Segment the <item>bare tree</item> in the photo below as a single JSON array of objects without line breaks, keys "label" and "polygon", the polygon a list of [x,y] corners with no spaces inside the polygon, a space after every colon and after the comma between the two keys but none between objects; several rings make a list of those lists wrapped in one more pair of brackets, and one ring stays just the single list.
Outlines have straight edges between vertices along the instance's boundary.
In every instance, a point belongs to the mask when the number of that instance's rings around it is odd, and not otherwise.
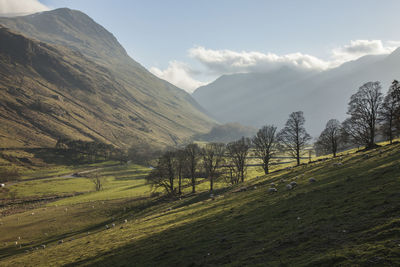
[{"label": "bare tree", "polygon": [[242,182],[244,182],[245,173],[247,168],[246,161],[247,157],[251,144],[251,140],[248,138],[242,137],[241,139],[228,143],[227,147],[227,152],[231,162],[232,162],[234,168],[233,169],[238,179]]},{"label": "bare tree", "polygon": [[240,180],[238,175],[236,175],[235,170],[235,166],[232,164],[228,164],[224,167],[223,172],[224,175],[223,175],[225,182],[232,185],[237,184],[238,184]]},{"label": "bare tree", "polygon": [[178,195],[181,195],[182,193],[182,181],[186,172],[187,163],[188,163],[186,151],[182,149],[178,150],[177,149],[174,153],[174,166],[176,174],[178,178]]},{"label": "bare tree", "polygon": [[334,119],[330,119],[327,123],[325,128],[320,135],[315,145],[317,149],[317,150],[321,150],[325,153],[332,153],[334,158],[335,157],[342,139],[342,128],[341,124],[338,120]]},{"label": "bare tree", "polygon": [[400,97],[397,97],[397,91],[399,90],[399,86],[398,81],[394,80],[387,93],[384,99],[379,113],[380,117],[380,120],[383,124],[383,134],[388,137],[391,144],[396,133],[396,120],[396,116],[400,109]]},{"label": "bare tree", "polygon": [[220,174],[219,169],[222,165],[224,161],[225,145],[222,143],[209,143],[203,148],[202,148],[201,152],[203,160],[203,165],[207,179],[209,179],[210,183],[210,191],[212,191],[215,180],[216,179],[218,178]]},{"label": "bare tree", "polygon": [[299,112],[294,112],[290,114],[289,118],[286,123],[284,128],[279,132],[277,138],[280,144],[284,150],[289,152],[292,157],[296,159],[298,165],[300,165],[300,160],[303,150],[307,144],[311,137],[306,131],[304,127],[305,119],[302,111],[297,111]]},{"label": "bare tree", "polygon": [[253,146],[254,144],[255,153],[257,156],[262,158],[263,163],[263,167],[265,174],[269,174],[269,163],[272,157],[274,156],[278,149],[278,145],[277,141],[276,134],[277,127],[270,125],[266,125],[259,130],[252,140]]},{"label": "bare tree", "polygon": [[193,143],[186,146],[185,151],[187,159],[187,161],[188,171],[190,176],[192,189],[192,193],[196,193],[196,171],[199,159],[200,153],[200,149],[198,145]]},{"label": "bare tree", "polygon": [[167,151],[158,159],[158,163],[157,165],[146,178],[148,184],[149,184],[154,188],[163,188],[169,195],[174,196],[176,195],[176,191],[174,185],[175,174],[174,169],[174,151]]},{"label": "bare tree", "polygon": [[[400,83],[396,80],[395,79],[392,83],[392,89],[393,89],[391,93],[393,98],[398,102],[396,103],[400,103]],[[394,128],[395,126],[397,130],[400,131],[400,104],[399,104],[395,112],[394,123]]]},{"label": "bare tree", "polygon": [[103,183],[102,179],[98,173],[93,173],[95,174],[92,174],[90,178],[93,183],[95,186],[95,190],[97,191],[101,191],[103,188]]},{"label": "bare tree", "polygon": [[345,121],[343,125],[344,129],[348,135],[352,138],[353,142],[360,145],[361,144],[365,145],[367,149],[375,146],[376,127],[379,109],[382,103],[382,99],[381,86],[379,82],[368,82],[361,86],[357,92],[351,96],[348,111],[350,118]]}]

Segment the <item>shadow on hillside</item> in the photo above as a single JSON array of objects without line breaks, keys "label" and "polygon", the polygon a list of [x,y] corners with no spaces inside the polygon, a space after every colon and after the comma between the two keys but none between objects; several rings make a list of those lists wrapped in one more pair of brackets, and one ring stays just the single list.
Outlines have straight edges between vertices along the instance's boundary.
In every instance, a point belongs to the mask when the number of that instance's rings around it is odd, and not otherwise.
[{"label": "shadow on hillside", "polygon": [[[395,178],[399,171],[392,166],[385,171],[379,169],[380,164],[389,162],[378,157],[364,164],[357,164],[350,170],[355,179],[349,179],[345,169],[335,169],[327,164],[318,169],[319,174],[329,174],[325,181],[311,186],[304,185],[295,191],[288,193],[266,195],[264,190],[237,193],[239,202],[231,202],[218,205],[218,202],[202,211],[193,210],[199,219],[190,223],[178,224],[193,215],[189,214],[178,215],[168,222],[156,220],[152,226],[167,229],[159,233],[149,234],[146,238],[135,240],[120,248],[106,252],[95,257],[75,262],[69,266],[83,265],[98,266],[203,266],[233,265],[237,266],[250,265],[291,266],[295,264],[312,266],[317,265],[328,266],[345,262],[350,264],[355,258],[359,262],[367,263],[373,254],[373,260],[383,258],[386,264],[394,264],[395,258],[386,256],[386,252],[375,246],[374,241],[381,242],[390,239],[390,235],[378,235],[377,227],[396,217],[400,208],[400,201],[399,197],[400,185]],[[177,208],[209,199],[209,193],[202,193],[174,207]],[[368,246],[365,251],[357,250],[357,246]],[[348,246],[355,246],[355,251],[349,251]],[[165,228],[164,224],[170,224],[171,228]],[[392,161],[399,160],[397,155]],[[217,208],[217,212],[208,212]],[[357,157],[351,161],[358,162]]]}]

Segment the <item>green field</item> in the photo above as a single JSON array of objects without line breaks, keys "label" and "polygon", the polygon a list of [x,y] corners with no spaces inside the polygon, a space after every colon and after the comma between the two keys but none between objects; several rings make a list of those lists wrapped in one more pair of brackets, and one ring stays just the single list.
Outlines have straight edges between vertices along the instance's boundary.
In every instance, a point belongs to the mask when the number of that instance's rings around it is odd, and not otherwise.
[{"label": "green field", "polygon": [[[241,266],[245,265],[258,266],[395,266],[400,264],[400,145],[396,144],[365,152],[352,153],[344,152],[342,157],[282,170],[265,176],[260,168],[249,168],[246,183],[228,187],[223,181],[218,183],[213,198],[208,191],[208,182],[201,183],[198,187],[200,192],[194,195],[187,193],[179,201],[161,197],[150,197],[150,189],[142,179],[149,169],[135,165],[108,167],[97,172],[105,179],[104,191],[95,192],[88,178],[61,178],[22,182],[14,186],[18,196],[27,197],[37,194],[67,194],[78,192],[82,194],[50,202],[28,204],[0,218],[0,266],[58,266],[62,265],[109,266]],[[292,190],[286,190],[286,184],[294,180],[299,185]],[[272,181],[277,185],[278,193],[267,193]],[[311,177],[317,179],[316,183],[308,182]],[[46,183],[51,184],[46,192]]]}]

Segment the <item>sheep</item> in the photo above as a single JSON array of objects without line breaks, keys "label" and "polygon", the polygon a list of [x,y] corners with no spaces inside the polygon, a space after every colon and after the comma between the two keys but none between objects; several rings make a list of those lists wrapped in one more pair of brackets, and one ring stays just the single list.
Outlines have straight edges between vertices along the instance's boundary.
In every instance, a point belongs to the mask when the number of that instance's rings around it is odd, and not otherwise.
[{"label": "sheep", "polygon": [[114,228],[115,227],[115,223],[112,223],[112,227]]},{"label": "sheep", "polygon": [[125,218],[124,223],[127,223],[129,221],[126,219]]},{"label": "sheep", "polygon": [[104,226],[106,227],[104,228],[109,229],[109,226],[107,225]]},{"label": "sheep", "polygon": [[290,185],[293,187],[297,186],[297,183],[294,181],[292,181],[291,183],[290,181]]},{"label": "sheep", "polygon": [[0,183],[0,187],[4,188],[5,186],[5,184],[3,182],[1,185]]},{"label": "sheep", "polygon": [[292,185],[288,184],[287,183],[286,187],[289,191],[290,190],[293,188]]},{"label": "sheep", "polygon": [[62,240],[58,241],[58,244],[63,244],[64,242],[65,241]]},{"label": "sheep", "polygon": [[46,247],[47,246],[43,244],[42,246],[41,244],[42,249],[45,249]]},{"label": "sheep", "polygon": [[316,181],[316,179],[314,178],[310,178],[309,181],[311,183],[315,183]]},{"label": "sheep", "polygon": [[275,188],[270,188],[269,187],[268,192],[271,193],[277,192],[277,189]]}]

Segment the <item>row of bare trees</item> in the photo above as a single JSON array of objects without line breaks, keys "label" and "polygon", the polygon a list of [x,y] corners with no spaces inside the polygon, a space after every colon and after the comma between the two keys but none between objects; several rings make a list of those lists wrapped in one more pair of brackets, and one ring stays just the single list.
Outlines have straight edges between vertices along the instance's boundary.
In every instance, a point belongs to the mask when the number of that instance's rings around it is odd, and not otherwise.
[{"label": "row of bare trees", "polygon": [[347,114],[350,116],[342,123],[335,119],[329,120],[325,128],[319,137],[315,145],[317,151],[321,153],[332,153],[335,158],[338,150],[350,146],[364,146],[367,150],[376,146],[376,138],[379,133],[388,139],[392,144],[394,137],[399,135],[400,131],[400,85],[398,81],[394,79],[385,97],[382,93],[382,85],[378,82],[368,82],[361,86],[356,93],[351,96]]},{"label": "row of bare trees", "polygon": [[223,143],[207,143],[201,148],[196,144],[192,143],[181,149],[171,149],[163,153],[152,172],[148,175],[147,180],[154,188],[162,188],[170,195],[177,196],[181,195],[184,186],[192,186],[192,193],[196,192],[196,186],[198,182],[198,178],[205,178],[209,183],[209,190],[213,191],[216,180],[222,177],[228,184],[236,184],[244,182],[248,164],[249,153],[252,148],[255,155],[262,159],[264,172],[268,174],[271,159],[275,156],[278,151],[287,151],[292,157],[296,159],[298,166],[304,149],[311,137],[306,131],[304,127],[305,120],[302,111],[291,113],[284,128],[279,132],[277,132],[277,127],[270,125],[263,126],[252,139],[243,137],[226,145]]}]

